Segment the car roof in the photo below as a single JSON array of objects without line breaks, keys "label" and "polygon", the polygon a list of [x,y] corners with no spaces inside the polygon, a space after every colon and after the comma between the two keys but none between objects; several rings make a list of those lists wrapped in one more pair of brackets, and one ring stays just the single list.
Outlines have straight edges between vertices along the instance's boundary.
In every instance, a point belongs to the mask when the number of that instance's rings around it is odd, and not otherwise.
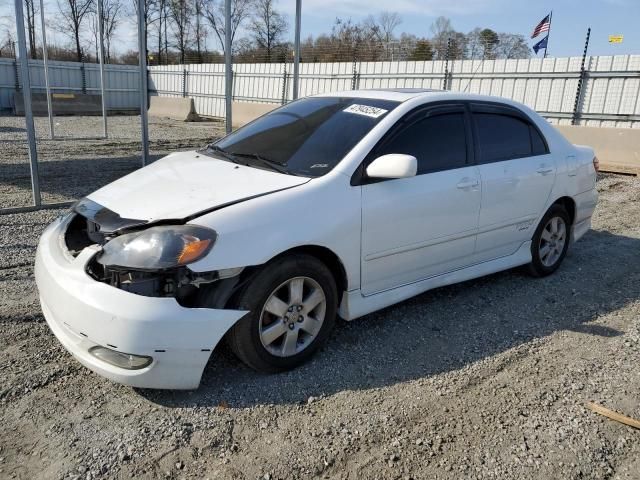
[{"label": "car roof", "polygon": [[429,93],[442,93],[443,91],[428,89],[406,88],[391,88],[387,89],[366,89],[348,90],[333,92],[329,92],[320,94],[317,96],[360,98],[365,98],[387,100],[402,102],[420,95],[425,95]]},{"label": "car roof", "polygon": [[519,103],[505,98],[493,96],[475,94],[471,93],[432,89],[412,88],[391,88],[387,89],[368,89],[348,90],[319,94],[318,96],[357,98],[363,98],[387,100],[402,102],[419,97],[428,100],[469,100],[497,102],[513,106],[522,107]]}]

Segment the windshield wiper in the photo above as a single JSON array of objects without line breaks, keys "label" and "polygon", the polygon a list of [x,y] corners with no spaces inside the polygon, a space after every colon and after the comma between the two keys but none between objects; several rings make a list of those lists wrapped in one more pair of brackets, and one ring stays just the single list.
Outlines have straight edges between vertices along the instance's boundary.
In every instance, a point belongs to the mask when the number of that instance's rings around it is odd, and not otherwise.
[{"label": "windshield wiper", "polygon": [[264,166],[265,166],[280,173],[290,174],[291,173],[284,165],[274,161],[266,158],[256,153],[236,153],[231,154],[237,157],[249,158],[257,161]]},{"label": "windshield wiper", "polygon": [[234,163],[238,163],[238,161],[234,154],[214,144],[209,144],[206,148],[214,151],[222,156],[226,159],[231,161]]}]

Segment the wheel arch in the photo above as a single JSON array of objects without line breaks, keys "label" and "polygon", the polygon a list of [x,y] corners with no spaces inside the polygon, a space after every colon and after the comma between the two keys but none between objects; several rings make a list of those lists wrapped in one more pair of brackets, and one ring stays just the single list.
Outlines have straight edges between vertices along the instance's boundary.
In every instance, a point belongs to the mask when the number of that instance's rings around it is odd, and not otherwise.
[{"label": "wheel arch", "polygon": [[315,245],[303,245],[288,249],[274,256],[262,264],[246,267],[238,277],[224,280],[216,284],[214,288],[217,290],[225,284],[225,287],[216,298],[215,302],[209,305],[218,308],[226,308],[233,304],[241,290],[249,284],[254,276],[267,265],[275,260],[289,255],[298,254],[306,254],[314,257],[327,266],[331,273],[336,283],[339,304],[342,300],[343,293],[348,289],[348,279],[345,267],[342,261],[335,252],[326,247]]},{"label": "wheel arch", "polygon": [[576,204],[572,197],[567,196],[563,196],[555,200],[552,205],[559,205],[563,206],[569,215],[570,220],[570,224],[573,225],[576,217]]},{"label": "wheel arch", "polygon": [[306,254],[316,258],[325,264],[332,274],[336,283],[338,294],[338,304],[342,299],[342,295],[348,288],[348,277],[343,263],[339,256],[329,248],[317,245],[304,245],[291,248],[273,257],[268,263],[277,258],[293,254]]}]

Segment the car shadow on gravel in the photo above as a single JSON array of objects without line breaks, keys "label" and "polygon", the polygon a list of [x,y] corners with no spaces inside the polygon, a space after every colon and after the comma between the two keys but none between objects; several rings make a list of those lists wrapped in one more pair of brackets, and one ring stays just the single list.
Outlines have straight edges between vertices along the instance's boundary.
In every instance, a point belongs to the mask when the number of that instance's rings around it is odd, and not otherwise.
[{"label": "car shadow on gravel", "polygon": [[[3,133],[13,133],[26,132],[26,129],[24,128],[8,126],[0,126],[0,134]],[[25,140],[21,139],[19,140],[23,141]]]},{"label": "car shadow on gravel", "polygon": [[[38,166],[41,192],[45,201],[80,198],[115,180],[141,167],[141,161],[138,155],[118,157],[81,158],[61,160],[40,160]],[[26,160],[21,163],[0,163],[0,205],[14,206],[30,204],[31,200],[31,181],[29,165]],[[155,161],[165,155],[150,155],[151,161]]]},{"label": "car shadow on gravel", "polygon": [[[622,334],[614,329],[589,322],[640,298],[640,273],[635,255],[640,251],[640,240],[601,231],[592,231],[572,247],[563,265],[554,275],[540,279],[532,278],[522,269],[515,269],[455,285],[436,289],[352,322],[339,322],[327,346],[308,363],[293,371],[272,375],[259,374],[244,366],[222,345],[215,350],[204,374],[200,388],[191,392],[139,390],[140,394],[155,403],[169,407],[248,407],[261,404],[293,404],[342,391],[377,388],[417,379],[424,379],[439,373],[455,370],[558,331],[569,330],[606,339]],[[621,294],[618,286],[623,282],[628,285],[629,276],[638,278]],[[604,248],[611,254],[600,255]]]}]

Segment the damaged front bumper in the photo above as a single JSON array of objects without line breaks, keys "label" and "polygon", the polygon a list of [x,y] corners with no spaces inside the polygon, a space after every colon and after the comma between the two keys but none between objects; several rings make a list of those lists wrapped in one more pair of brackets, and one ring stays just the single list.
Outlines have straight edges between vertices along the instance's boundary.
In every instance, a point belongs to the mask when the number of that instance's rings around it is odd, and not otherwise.
[{"label": "damaged front bumper", "polygon": [[[86,247],[75,257],[68,253],[64,240],[64,232],[69,219],[59,219],[47,228],[41,237],[36,256],[35,272],[43,313],[50,328],[65,348],[84,365],[95,372],[116,382],[136,387],[166,389],[193,389],[198,388],[203,371],[212,351],[231,326],[245,315],[247,311],[183,307],[172,297],[148,297],[125,291],[95,280],[86,273],[87,266],[100,247]],[[93,347],[103,347],[114,351],[152,359],[146,367],[132,369],[114,365],[90,352]]]}]

